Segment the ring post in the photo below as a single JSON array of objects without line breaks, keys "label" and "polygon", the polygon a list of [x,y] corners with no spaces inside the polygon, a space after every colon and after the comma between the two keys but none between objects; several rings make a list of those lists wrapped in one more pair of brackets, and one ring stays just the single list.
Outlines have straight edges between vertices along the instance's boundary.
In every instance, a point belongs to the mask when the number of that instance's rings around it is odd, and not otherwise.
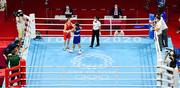
[{"label": "ring post", "polygon": [[[149,22],[151,26],[150,25],[149,34],[149,38],[151,39],[155,39],[155,43],[157,58],[157,71],[158,73],[156,77],[157,77],[157,79],[164,77],[162,75],[163,71],[162,73],[162,67],[161,69],[162,65],[162,59],[161,52],[159,44],[158,40],[159,42],[158,36],[156,31],[155,33],[153,26],[154,22],[153,22],[155,18],[155,15],[153,14],[149,14]],[[162,80],[157,80],[157,85],[161,85],[162,87]]]},{"label": "ring post", "polygon": [[113,18],[110,18],[110,36],[113,35],[112,32],[112,22]]},{"label": "ring post", "polygon": [[21,70],[20,68],[21,76],[21,86],[25,86],[26,84],[26,73],[25,75],[26,69],[26,63],[25,59],[21,59],[20,62]]},{"label": "ring post", "polygon": [[154,33],[153,26],[153,22],[155,18],[155,15],[153,14],[149,14],[149,24],[150,22],[149,27],[149,37],[150,39],[154,39]]}]

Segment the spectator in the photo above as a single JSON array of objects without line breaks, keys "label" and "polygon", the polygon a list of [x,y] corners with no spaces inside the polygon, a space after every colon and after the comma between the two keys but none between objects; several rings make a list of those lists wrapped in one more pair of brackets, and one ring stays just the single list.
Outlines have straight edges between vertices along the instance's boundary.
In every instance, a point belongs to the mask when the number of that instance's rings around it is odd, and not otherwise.
[{"label": "spectator", "polygon": [[144,5],[145,10],[149,11],[151,6],[151,0],[145,0],[145,7]]},{"label": "spectator", "polygon": [[114,17],[115,18],[120,18],[118,17],[123,15],[121,10],[122,9],[118,7],[118,3],[117,5],[116,3],[110,12],[110,15]]},{"label": "spectator", "polygon": [[162,14],[162,11],[163,13],[166,7],[166,0],[157,0],[158,4],[158,13],[161,14]]},{"label": "spectator", "polygon": [[124,35],[124,31],[122,30],[120,31],[116,30],[114,34],[114,36],[123,36]]},{"label": "spectator", "polygon": [[[177,29],[176,33],[180,33],[180,26]],[[179,20],[179,24],[180,25],[180,17],[179,16],[178,22]]]},{"label": "spectator", "polygon": [[70,5],[66,5],[66,7],[64,11],[64,16],[65,14],[66,18],[70,18],[69,17],[71,18],[73,14],[73,10],[68,6]]},{"label": "spectator", "polygon": [[93,24],[93,31],[92,36],[91,45],[89,47],[93,48],[94,42],[95,37],[96,37],[97,43],[96,47],[98,47],[100,45],[99,40],[100,31],[101,27],[101,24],[99,20],[99,17],[96,16],[94,19]]}]

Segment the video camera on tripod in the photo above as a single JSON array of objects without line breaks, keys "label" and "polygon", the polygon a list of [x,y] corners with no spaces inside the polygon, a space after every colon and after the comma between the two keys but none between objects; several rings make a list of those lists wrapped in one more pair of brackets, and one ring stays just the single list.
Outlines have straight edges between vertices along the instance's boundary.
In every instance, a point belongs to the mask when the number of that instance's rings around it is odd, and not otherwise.
[{"label": "video camera on tripod", "polygon": [[17,17],[22,17],[24,14],[22,10],[17,10],[19,11],[14,12],[14,16]]},{"label": "video camera on tripod", "polygon": [[167,66],[174,68],[176,67],[176,62],[174,50],[169,48],[166,48],[165,57],[164,63],[168,65]]}]

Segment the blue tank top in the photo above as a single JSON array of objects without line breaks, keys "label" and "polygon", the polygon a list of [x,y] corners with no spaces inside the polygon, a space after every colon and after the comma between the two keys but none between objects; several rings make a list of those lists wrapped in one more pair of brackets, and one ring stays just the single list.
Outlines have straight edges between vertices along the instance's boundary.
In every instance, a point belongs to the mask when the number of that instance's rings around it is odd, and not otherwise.
[{"label": "blue tank top", "polygon": [[80,36],[80,27],[76,27],[75,29],[76,29],[74,33],[74,36]]}]

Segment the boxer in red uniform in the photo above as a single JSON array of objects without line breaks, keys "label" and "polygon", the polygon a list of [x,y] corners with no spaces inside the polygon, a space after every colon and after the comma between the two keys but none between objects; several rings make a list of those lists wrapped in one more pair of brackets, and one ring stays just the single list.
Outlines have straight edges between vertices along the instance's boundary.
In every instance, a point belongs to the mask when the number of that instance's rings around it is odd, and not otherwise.
[{"label": "boxer in red uniform", "polygon": [[65,24],[64,25],[63,36],[64,34],[64,50],[69,49],[70,38],[71,36],[71,32],[74,27],[74,25],[71,21],[70,18],[67,18],[67,20]]}]

